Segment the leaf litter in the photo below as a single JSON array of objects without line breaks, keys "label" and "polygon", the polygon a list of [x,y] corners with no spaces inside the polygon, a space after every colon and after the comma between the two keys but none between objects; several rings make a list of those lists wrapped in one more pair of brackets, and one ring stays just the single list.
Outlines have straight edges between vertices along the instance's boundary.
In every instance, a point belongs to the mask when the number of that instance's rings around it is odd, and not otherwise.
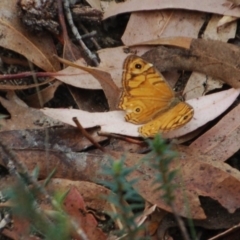
[{"label": "leaf litter", "polygon": [[2,36],[0,40],[0,46],[14,51],[19,53],[27,58],[27,59],[46,71],[54,71],[59,70],[60,66],[53,58],[53,56],[56,52],[51,36],[45,36],[43,41],[39,40],[39,39],[36,35],[30,34],[24,28],[20,23],[16,13],[17,11],[17,0],[4,0],[0,2],[0,7],[2,10],[0,14],[0,27]]},{"label": "leaf litter", "polygon": [[[76,116],[84,128],[88,128],[96,142],[106,141],[106,138],[97,136],[97,131],[119,134],[138,137],[137,126],[124,121],[125,112],[115,111],[121,86],[122,64],[128,54],[138,54],[154,64],[159,71],[170,72],[178,70],[194,72],[185,91],[189,102],[193,107],[195,112],[193,120],[183,128],[173,132],[164,133],[165,138],[176,138],[203,126],[206,130],[199,130],[198,136],[187,145],[173,145],[178,152],[178,156],[171,165],[171,169],[180,169],[180,173],[173,182],[182,187],[175,189],[176,198],[174,203],[179,214],[188,219],[189,210],[196,226],[213,229],[229,228],[240,221],[238,214],[239,204],[239,171],[224,162],[238,151],[239,134],[238,127],[238,106],[231,106],[239,94],[239,51],[238,47],[228,43],[224,43],[235,36],[236,22],[219,29],[218,23],[221,16],[214,15],[203,32],[204,39],[196,39],[203,25],[205,12],[208,12],[239,17],[238,7],[232,8],[225,5],[225,0],[212,5],[208,0],[197,3],[192,0],[190,5],[179,1],[173,6],[167,1],[143,1],[137,4],[135,0],[128,0],[122,3],[111,2],[109,7],[105,12],[105,18],[121,13],[132,12],[131,16],[122,38],[124,44],[133,46],[121,46],[98,51],[101,62],[98,68],[87,67],[84,60],[74,58],[76,64],[65,68],[59,71],[58,61],[52,61],[52,56],[55,50],[50,39],[50,49],[43,46],[49,42],[45,37],[42,46],[36,44],[33,35],[27,33],[16,25],[15,29],[5,27],[14,26],[14,21],[6,23],[4,16],[0,22],[0,27],[12,34],[23,42],[21,50],[16,48],[16,42],[12,40],[8,43],[0,40],[1,46],[15,51],[23,55],[39,67],[47,71],[55,70],[70,76],[56,76],[57,79],[65,83],[79,88],[96,89],[103,89],[111,111],[107,112],[92,112],[79,109],[44,108],[39,110],[29,107],[14,95],[8,92],[7,99],[1,97],[1,103],[10,115],[10,119],[1,119],[1,139],[11,147],[19,160],[31,171],[38,165],[40,179],[45,179],[53,168],[57,167],[55,175],[52,181],[58,181],[58,185],[52,186],[54,190],[63,185],[69,186],[69,180],[75,180],[79,184],[86,185],[82,181],[96,182],[96,178],[104,178],[98,171],[102,164],[106,164],[106,154],[85,152],[91,145],[80,133],[74,131],[75,125],[72,118]],[[171,208],[160,198],[162,191],[153,192],[153,174],[157,170],[144,166],[141,161],[143,154],[129,152],[125,153],[125,166],[140,166],[128,178],[129,182],[139,176],[139,179],[133,186],[144,199],[164,211],[171,212]],[[100,234],[105,238],[103,232],[96,227],[98,217],[87,212],[83,202],[87,202],[86,195],[88,186],[79,194],[80,188],[68,187],[71,191],[65,201],[66,211],[71,215],[86,223],[91,222],[90,226],[85,225],[83,229],[93,239]],[[217,201],[219,205],[212,213],[219,211],[222,217],[215,218],[202,202],[202,197],[210,197],[213,201]],[[107,153],[115,159],[121,159],[123,148],[119,140],[115,149]],[[158,232],[163,240],[170,225],[159,224]],[[205,96],[206,92],[222,87],[223,83],[235,88],[209,94]],[[44,133],[47,129],[49,136],[49,150],[46,155],[46,147],[44,143]],[[63,56],[68,56],[74,48],[70,39]],[[101,5],[100,1],[92,1],[88,3],[99,10]],[[93,200],[98,207],[105,206],[103,202],[93,196]],[[222,83],[210,82],[210,77],[221,79]],[[8,157],[1,149],[1,155],[3,159]],[[183,196],[187,196],[189,209],[186,209],[186,200]],[[85,215],[75,214],[79,208]],[[201,73],[197,84],[195,74]],[[41,124],[42,119],[46,120],[50,125]],[[141,30],[137,27],[140,21],[143,21]],[[95,186],[95,192],[100,191],[101,186]],[[173,217],[170,213],[163,217],[163,222],[168,216]],[[9,7],[4,0],[1,6]],[[152,25],[153,21],[157,21],[160,25]],[[230,216],[228,220],[221,222],[226,216]],[[61,125],[64,129],[53,130]],[[33,105],[34,100],[29,99],[29,104]],[[2,159],[0,164],[7,167]],[[22,223],[22,228],[27,229],[27,226]],[[186,9],[199,11],[197,12],[186,11]],[[49,94],[52,98],[55,90]],[[197,93],[193,88],[200,88]],[[60,181],[54,178],[64,178]],[[221,207],[227,212],[220,211]],[[184,33],[181,29],[188,30]],[[176,78],[180,75],[175,73]],[[101,128],[91,128],[97,126]]]}]

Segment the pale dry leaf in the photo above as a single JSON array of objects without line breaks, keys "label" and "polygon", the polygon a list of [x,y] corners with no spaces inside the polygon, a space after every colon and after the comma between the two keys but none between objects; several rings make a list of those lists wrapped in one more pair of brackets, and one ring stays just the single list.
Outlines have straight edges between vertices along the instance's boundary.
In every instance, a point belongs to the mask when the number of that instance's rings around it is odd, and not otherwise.
[{"label": "pale dry leaf", "polygon": [[217,26],[218,32],[220,29],[220,28],[228,24],[237,20],[239,18],[237,17],[228,16],[224,16],[218,21]]},{"label": "pale dry leaf", "polygon": [[86,0],[91,7],[96,9],[100,11],[102,11],[101,5],[101,1],[99,0]]},{"label": "pale dry leaf", "polygon": [[104,13],[109,7],[110,1],[101,1],[100,4],[101,8],[103,11]]},{"label": "pale dry leaf", "polygon": [[223,0],[215,1],[203,0],[200,2],[196,0],[179,0],[174,2],[167,0],[140,0],[142,1],[136,0],[130,0],[120,3],[116,3],[113,1],[110,3],[108,8],[104,14],[104,19],[119,14],[128,12],[141,11],[155,10],[172,9],[178,9],[193,10],[197,11],[214,13],[222,15],[228,15],[238,17],[240,17],[240,11],[237,9],[230,9],[223,4],[227,1]]},{"label": "pale dry leaf", "polygon": [[142,214],[136,218],[136,220],[137,226],[141,226],[145,221],[148,217],[150,215],[155,211],[157,207],[156,205],[152,205],[148,204],[148,206],[145,206],[145,208]]},{"label": "pale dry leaf", "polygon": [[198,149],[202,153],[214,156],[215,159],[218,159],[218,161],[225,161],[235,153],[239,150],[239,146],[240,132],[239,130],[240,128],[239,124],[240,120],[239,113],[240,109],[240,105],[238,105],[229,112],[216,124],[209,130],[193,142],[190,146],[191,149]]},{"label": "pale dry leaf", "polygon": [[[101,86],[99,82],[90,74],[85,71],[74,67],[69,66],[57,73],[63,74],[65,75],[59,76],[55,76],[55,78],[56,78],[62,82],[76,87],[90,89],[101,89]],[[83,64],[83,60],[81,59],[80,59],[73,63],[78,64]]]},{"label": "pale dry leaf", "polygon": [[[132,45],[141,42],[157,39],[163,37],[185,36],[194,38],[198,38],[198,33],[204,22],[204,13],[194,12],[189,11],[171,10],[163,10],[165,11],[160,11],[142,12],[132,13],[129,21],[125,30],[122,40],[125,45]],[[141,28],[138,27],[141,26]]]},{"label": "pale dry leaf", "polygon": [[194,115],[192,120],[184,126],[182,128],[163,134],[164,137],[169,138],[173,138],[181,136],[193,131],[201,126],[214,119],[225,111],[228,107],[232,105],[232,104],[238,96],[240,92],[240,89],[236,89],[232,88],[232,89],[227,90],[197,98],[188,100],[187,102],[194,108]]},{"label": "pale dry leaf", "polygon": [[233,9],[233,8],[235,8],[235,7],[239,7],[240,4],[240,0],[226,0],[227,1],[225,5],[228,6],[227,2],[229,3],[229,8]]},{"label": "pale dry leaf", "polygon": [[224,82],[218,79],[216,79],[216,80],[211,77],[201,73],[197,72],[193,72],[189,78],[183,93],[184,99],[187,100],[192,99],[197,97],[202,96],[214,89],[221,88],[222,88]]},{"label": "pale dry leaf", "polygon": [[[121,86],[122,68],[125,57],[128,55],[123,52],[123,47],[120,47],[120,49],[116,48],[103,50],[99,52],[99,57],[100,55],[101,62],[99,66],[99,70],[105,71],[111,75],[112,79],[116,85],[120,88]],[[79,88],[92,89],[102,89],[101,85],[98,80],[89,73],[83,70],[70,66],[69,66],[64,69],[58,72],[59,73],[64,75],[60,76],[55,76],[57,79],[65,83]],[[84,64],[81,59],[80,59],[73,63],[80,65]],[[118,59],[114,62],[113,59]],[[119,53],[122,52],[122,54]]]},{"label": "pale dry leaf", "polygon": [[218,40],[224,42],[228,42],[228,40],[235,37],[237,28],[237,23],[234,23],[225,28],[220,31],[217,31],[218,24],[221,18],[221,16],[217,15],[213,15],[207,25],[202,37],[204,39]]},{"label": "pale dry leaf", "polygon": [[116,85],[120,88],[122,87],[122,79],[123,63],[125,59],[129,54],[124,52],[124,47],[120,46],[122,47],[111,48],[103,49],[99,51],[98,50],[98,55],[101,61],[99,67],[103,68],[104,69],[108,69],[109,73],[111,74],[112,78]]},{"label": "pale dry leaf", "polygon": [[17,0],[0,0],[0,29],[1,35],[0,42],[0,46],[9,49],[18,53],[24,56],[40,68],[46,71],[56,71],[60,69],[59,63],[52,57],[56,53],[54,44],[51,37],[46,34],[40,37],[34,34],[30,34],[23,26],[20,21],[18,17]]},{"label": "pale dry leaf", "polygon": [[70,66],[83,70],[89,73],[100,83],[105,95],[107,99],[110,110],[115,110],[116,108],[118,99],[120,94],[120,90],[119,89],[113,81],[111,76],[104,68],[104,70],[98,67],[88,67],[81,65],[79,65],[62,58],[56,57],[59,61]]},{"label": "pale dry leaf", "polygon": [[[72,118],[76,116],[84,128],[88,128],[96,126],[101,126],[101,132],[107,132],[114,133],[136,137],[139,137],[138,128],[141,125],[136,125],[129,123],[124,120],[125,112],[121,111],[115,111],[100,113],[91,113],[84,111],[73,109],[57,109],[45,108],[41,110],[41,111],[48,116],[68,124],[75,126],[74,121],[73,123]],[[187,101],[194,109],[194,116],[192,120],[187,124],[181,128],[164,134],[162,135],[166,138],[173,138],[181,136],[196,129],[217,117],[227,109],[233,102],[239,94],[240,89],[232,89],[228,90]]]},{"label": "pale dry leaf", "polygon": [[[183,93],[186,100],[189,99],[205,95],[208,92],[212,90],[217,88],[221,88],[223,83],[221,80],[212,78],[213,77],[209,76],[195,72],[193,72],[189,78],[186,86]],[[230,25],[226,28],[221,31],[217,31],[217,25],[221,16],[217,15],[213,15],[208,23],[208,24],[203,34],[203,39],[219,40],[223,42],[227,42],[230,38],[234,38],[236,33],[237,25],[238,24],[234,23]]]}]

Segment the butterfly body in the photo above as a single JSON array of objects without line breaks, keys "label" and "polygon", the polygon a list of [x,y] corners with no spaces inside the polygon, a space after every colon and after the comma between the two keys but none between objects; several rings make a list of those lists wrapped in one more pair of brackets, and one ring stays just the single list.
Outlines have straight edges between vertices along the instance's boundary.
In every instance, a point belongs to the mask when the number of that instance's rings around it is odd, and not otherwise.
[{"label": "butterfly body", "polygon": [[122,82],[123,88],[118,107],[126,111],[127,113],[125,117],[126,121],[136,124],[146,124],[139,128],[139,131],[142,136],[149,137],[153,136],[158,132],[167,131],[178,128],[190,121],[193,115],[193,110],[191,106],[177,98],[174,92],[162,75],[154,68],[152,64],[147,62],[138,56],[130,55],[132,56],[127,57],[124,63]]}]

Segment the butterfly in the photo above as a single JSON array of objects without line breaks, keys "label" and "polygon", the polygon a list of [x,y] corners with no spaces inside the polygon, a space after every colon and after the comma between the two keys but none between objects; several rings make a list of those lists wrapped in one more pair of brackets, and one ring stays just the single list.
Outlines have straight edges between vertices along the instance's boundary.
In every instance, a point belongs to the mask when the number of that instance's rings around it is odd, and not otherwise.
[{"label": "butterfly", "polygon": [[163,76],[151,63],[147,62],[140,57],[134,55],[130,55],[125,59],[123,67],[122,82],[123,87],[118,106],[118,108],[126,111],[125,120],[135,124],[145,124],[137,129],[142,137],[154,137],[159,132],[164,132],[180,128],[191,120],[194,114],[194,110],[190,105],[176,97],[175,93]]}]

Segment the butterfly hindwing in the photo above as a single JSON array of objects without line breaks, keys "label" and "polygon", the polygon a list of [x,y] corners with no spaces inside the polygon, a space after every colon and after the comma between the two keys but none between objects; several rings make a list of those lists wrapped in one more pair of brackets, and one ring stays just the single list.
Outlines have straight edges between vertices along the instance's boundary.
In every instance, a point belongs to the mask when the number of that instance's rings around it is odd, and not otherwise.
[{"label": "butterfly hindwing", "polygon": [[165,132],[179,128],[187,123],[192,119],[193,115],[193,108],[188,104],[184,102],[179,102],[179,103],[170,109],[166,112],[157,117],[153,120],[147,123],[141,127],[139,128],[139,132],[142,136],[146,137],[150,137],[153,136],[159,132]]}]

